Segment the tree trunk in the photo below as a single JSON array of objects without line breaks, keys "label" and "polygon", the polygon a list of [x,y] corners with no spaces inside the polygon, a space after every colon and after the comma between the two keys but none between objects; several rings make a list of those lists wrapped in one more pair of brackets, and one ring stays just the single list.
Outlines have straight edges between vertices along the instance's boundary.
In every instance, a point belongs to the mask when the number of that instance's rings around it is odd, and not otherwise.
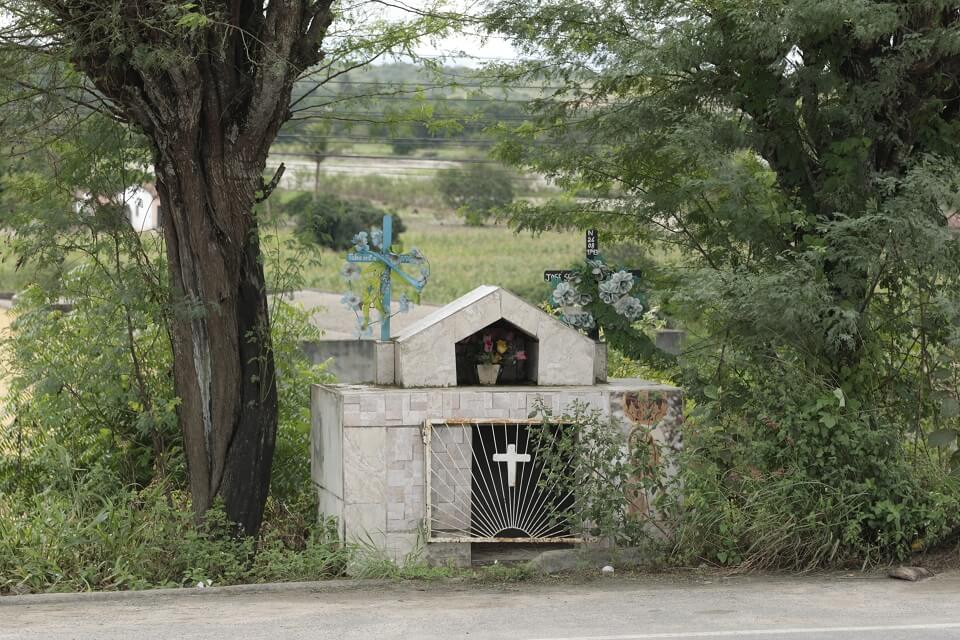
[{"label": "tree trunk", "polygon": [[257,228],[252,213],[256,189],[260,182],[262,163],[245,164],[237,158],[214,158],[186,151],[178,157],[159,157],[157,164],[158,189],[168,215],[164,227],[173,296],[172,327],[175,381],[194,506],[202,514],[222,495],[227,515],[248,533],[258,532],[268,491],[277,422],[277,396],[266,292]]},{"label": "tree trunk", "polygon": [[291,90],[298,77],[323,57],[320,47],[333,18],[331,0],[245,0],[174,7],[171,3],[100,3],[89,0],[41,0],[71,51],[71,58],[113,105],[116,114],[142,131],[152,144],[159,196],[165,213],[164,229],[171,281],[174,378],[194,506],[199,516],[222,496],[228,516],[250,535],[258,533],[268,491],[277,425],[277,394],[265,284],[254,210],[268,153],[280,126],[290,117]]}]

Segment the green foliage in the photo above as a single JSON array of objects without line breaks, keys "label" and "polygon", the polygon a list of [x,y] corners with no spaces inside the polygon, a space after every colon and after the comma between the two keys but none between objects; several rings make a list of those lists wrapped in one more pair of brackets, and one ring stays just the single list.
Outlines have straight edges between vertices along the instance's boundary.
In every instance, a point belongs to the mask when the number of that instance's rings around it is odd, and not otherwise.
[{"label": "green foliage", "polygon": [[[31,265],[39,276],[20,293],[13,331],[3,344],[10,356],[4,372],[9,387],[8,418],[0,423],[0,491],[54,485],[75,469],[58,467],[44,452],[45,445],[59,441],[82,471],[100,463],[113,471],[120,484],[148,485],[158,473],[178,483],[183,473],[170,370],[171,360],[166,323],[165,262],[153,234],[137,235],[125,218],[121,193],[144,176],[131,168],[143,159],[138,139],[105,118],[89,118],[49,145],[47,151],[58,158],[55,176],[34,156],[26,156],[8,182],[10,198],[0,210],[0,227],[18,231],[10,236],[10,249],[19,257],[18,266]],[[87,190],[78,206],[73,185],[82,185]]]},{"label": "green foliage", "polygon": [[776,416],[765,416],[751,423],[731,424],[730,414],[716,415],[724,394],[722,390],[709,389],[717,398],[697,407],[694,420],[685,431],[685,451],[681,458],[683,493],[674,551],[682,561],[701,560],[753,569],[787,568],[805,570],[841,565],[877,564],[891,555],[902,559],[911,552],[935,544],[953,531],[960,497],[956,480],[925,459],[891,454],[889,449],[899,447],[895,427],[871,421],[853,406],[841,406],[840,394],[828,393],[809,399],[791,400],[782,392]]},{"label": "green foliage", "polygon": [[[103,490],[117,480],[104,468],[96,468],[65,486],[34,493],[19,491],[4,495],[0,505],[0,592],[26,592],[143,589],[153,587],[193,586],[200,582],[219,585],[270,580],[316,580],[341,573],[346,553],[334,533],[324,526],[313,524],[296,529],[295,536],[275,525],[258,539],[234,537],[234,528],[219,506],[209,510],[202,524],[196,525],[187,496],[158,485],[139,490],[125,489],[106,494]],[[270,521],[275,524],[281,520],[274,514]]]},{"label": "green foliage", "polygon": [[58,309],[55,296],[37,286],[22,292],[11,337],[6,344],[11,361],[8,403],[13,422],[0,430],[0,491],[55,482],[65,473],[50,468],[42,450],[47,443],[59,442],[80,469],[88,469],[98,464],[111,467],[123,484],[149,485],[157,471],[174,479],[182,479],[176,406],[169,374],[171,357],[159,310],[138,286],[138,277],[111,281],[96,267],[79,267],[64,275],[59,293],[70,292],[78,302],[71,313]]},{"label": "green foliage", "polygon": [[[698,405],[697,425],[720,433],[685,468],[690,524],[687,549],[719,562],[804,567],[851,559],[861,562],[905,556],[915,543],[932,544],[958,525],[956,484],[945,474],[955,450],[954,381],[960,314],[960,240],[946,228],[945,215],[960,206],[960,111],[945,107],[954,91],[957,3],[792,2],[680,3],[650,1],[581,3],[563,0],[532,4],[505,0],[490,14],[490,25],[512,36],[521,48],[553,61],[551,68],[520,65],[513,77],[551,81],[562,87],[536,104],[532,122],[502,130],[501,158],[551,175],[568,193],[545,204],[518,203],[511,217],[519,229],[591,228],[645,248],[652,258],[666,246],[680,256],[645,278],[663,311],[691,333],[679,380]],[[799,538],[777,535],[777,522],[796,522]],[[794,554],[772,542],[779,538],[804,551]],[[726,546],[716,543],[720,531],[733,531]]]},{"label": "green foliage", "polygon": [[320,332],[310,322],[309,313],[299,307],[275,299],[271,313],[273,345],[276,366],[279,410],[277,435],[271,479],[271,497],[281,503],[304,501],[304,497],[311,498],[302,508],[311,518],[315,517],[315,490],[310,479],[311,385],[334,382],[334,376],[326,371],[325,365],[314,365],[302,348],[303,343],[320,340]]},{"label": "green foliage", "polygon": [[667,497],[667,477],[660,465],[663,458],[655,441],[636,432],[629,439],[626,427],[618,420],[604,415],[600,410],[576,401],[557,415],[540,403],[532,412],[543,421],[530,427],[531,441],[536,443],[537,458],[543,466],[540,487],[559,496],[570,495],[576,496],[575,504],[558,514],[573,525],[575,530],[587,536],[625,546],[634,546],[650,543],[656,534],[666,534],[653,507]]},{"label": "green foliage", "polygon": [[436,179],[437,188],[447,205],[461,213],[469,225],[479,226],[498,211],[511,204],[515,197],[512,175],[502,167],[493,164],[476,162],[468,165],[464,168],[453,168],[444,170],[438,173]]},{"label": "green foliage", "polygon": [[638,378],[673,385],[679,372],[675,366],[666,369],[656,368],[646,362],[633,359],[620,351],[609,342],[607,342],[607,374],[609,379]]},{"label": "green foliage", "polygon": [[317,338],[303,311],[275,299],[273,342],[276,351],[280,418],[266,522],[259,539],[236,539],[221,509],[208,512],[202,526],[195,526],[188,498],[179,489],[185,477],[169,377],[169,343],[151,318],[156,309],[147,300],[137,299],[137,331],[133,338],[141,376],[148,381],[149,403],[141,400],[118,293],[94,277],[97,270],[80,267],[63,280],[65,285],[101,286],[97,295],[82,297],[71,312],[53,310],[38,287],[24,295],[12,338],[14,422],[0,431],[0,589],[60,590],[127,589],[193,584],[204,579],[220,583],[321,578],[341,572],[345,556],[333,533],[316,525],[316,494],[309,475],[310,384],[331,379],[321,366],[312,365],[299,349],[300,342]]},{"label": "green foliage", "polygon": [[[298,233],[310,238],[321,246],[340,251],[346,250],[353,246],[353,238],[359,232],[381,227],[383,217],[387,212],[373,206],[368,203],[342,199],[329,195],[322,195],[315,197],[309,194],[301,194],[289,200],[285,205],[286,211],[297,220]],[[394,215],[394,238],[398,241],[405,227],[399,216]]]}]

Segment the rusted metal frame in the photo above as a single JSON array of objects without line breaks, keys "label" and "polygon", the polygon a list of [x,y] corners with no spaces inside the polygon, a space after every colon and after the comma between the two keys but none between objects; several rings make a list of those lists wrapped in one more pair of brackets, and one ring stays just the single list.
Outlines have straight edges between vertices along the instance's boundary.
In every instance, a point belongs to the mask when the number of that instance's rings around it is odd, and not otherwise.
[{"label": "rusted metal frame", "polygon": [[492,538],[466,537],[446,537],[429,539],[428,542],[441,543],[519,543],[542,544],[579,544],[584,542],[584,538],[574,537],[552,538]]}]

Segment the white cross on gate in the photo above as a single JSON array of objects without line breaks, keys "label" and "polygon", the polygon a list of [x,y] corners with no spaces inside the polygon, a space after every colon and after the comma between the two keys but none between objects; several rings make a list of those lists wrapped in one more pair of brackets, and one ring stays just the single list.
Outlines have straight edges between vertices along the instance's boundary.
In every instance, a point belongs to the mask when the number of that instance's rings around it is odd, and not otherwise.
[{"label": "white cross on gate", "polygon": [[494,462],[503,462],[507,463],[508,487],[516,487],[516,474],[518,462],[531,462],[531,457],[529,453],[517,454],[515,444],[508,444],[506,454],[495,453],[492,458]]}]

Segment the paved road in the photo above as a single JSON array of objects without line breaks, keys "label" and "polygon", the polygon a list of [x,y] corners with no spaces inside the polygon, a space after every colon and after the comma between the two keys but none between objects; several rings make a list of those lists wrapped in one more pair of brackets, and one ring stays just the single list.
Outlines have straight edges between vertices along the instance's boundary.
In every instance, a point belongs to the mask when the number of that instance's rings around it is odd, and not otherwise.
[{"label": "paved road", "polygon": [[[407,158],[400,157],[387,159],[362,157],[338,158],[332,157],[326,159],[321,165],[321,181],[331,175],[364,176],[374,176],[408,180],[428,180],[437,175],[435,171],[462,166],[459,162],[435,159]],[[310,189],[314,188],[316,164],[313,160],[300,157],[274,155],[267,160],[267,173],[273,173],[282,161],[287,168],[280,182],[281,187],[289,189]]]},{"label": "paved road", "polygon": [[481,587],[459,584],[397,584],[357,586],[322,584],[278,592],[234,593],[212,590],[187,596],[149,595],[115,601],[89,599],[53,601],[34,596],[0,598],[0,639],[88,640],[154,639],[255,640],[392,640],[396,639],[621,640],[749,638],[759,640],[788,638],[856,640],[935,640],[960,637],[960,573],[917,583],[859,577],[698,580],[678,578],[618,578],[581,584],[559,583]]}]

